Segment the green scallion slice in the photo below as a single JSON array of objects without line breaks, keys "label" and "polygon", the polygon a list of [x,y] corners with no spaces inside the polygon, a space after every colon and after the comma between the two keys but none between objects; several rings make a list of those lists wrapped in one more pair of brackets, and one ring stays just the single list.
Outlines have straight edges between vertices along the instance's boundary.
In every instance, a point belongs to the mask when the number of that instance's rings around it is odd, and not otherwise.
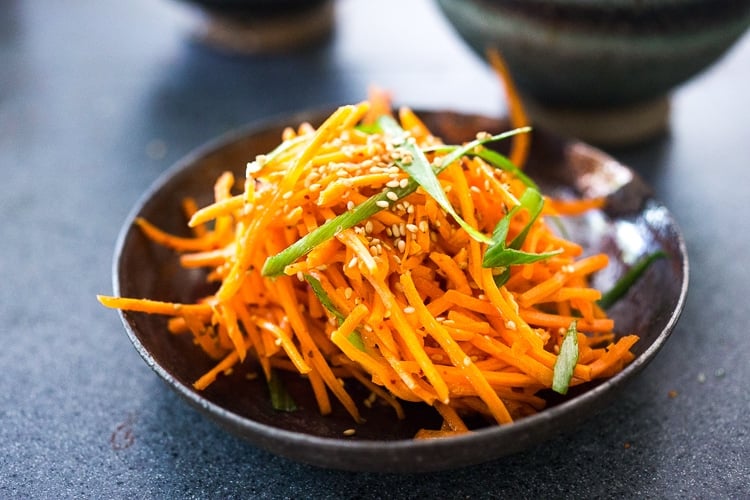
[{"label": "green scallion slice", "polygon": [[552,389],[556,392],[563,395],[567,393],[573,374],[574,369],[578,361],[579,353],[577,335],[577,322],[573,321],[568,328],[560,348],[553,370],[553,378]]}]

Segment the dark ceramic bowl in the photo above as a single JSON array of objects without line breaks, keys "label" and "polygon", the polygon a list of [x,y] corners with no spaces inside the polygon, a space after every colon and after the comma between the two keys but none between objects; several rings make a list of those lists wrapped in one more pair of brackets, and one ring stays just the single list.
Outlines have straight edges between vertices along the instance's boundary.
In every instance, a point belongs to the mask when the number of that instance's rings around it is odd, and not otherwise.
[{"label": "dark ceramic bowl", "polygon": [[[343,431],[354,426],[347,412],[337,406],[331,416],[320,417],[307,383],[292,375],[285,382],[300,408],[291,414],[272,410],[264,381],[246,379],[247,372],[256,368],[247,364],[220,378],[204,392],[193,390],[192,383],[214,364],[187,337],[168,334],[165,319],[161,316],[122,312],[122,321],[137,351],[164,381],[199,411],[232,432],[271,452],[318,466],[351,470],[412,472],[453,468],[478,463],[519,451],[569,429],[591,417],[651,361],[672,332],[684,304],[688,280],[688,263],[683,237],[668,210],[650,196],[648,188],[631,170],[586,144],[565,141],[536,130],[528,170],[547,193],[610,197],[608,208],[566,223],[570,236],[591,251],[604,251],[612,257],[610,269],[596,277],[595,285],[606,290],[622,273],[626,262],[662,248],[671,258],[656,261],[624,298],[610,310],[621,333],[637,332],[641,337],[635,348],[636,359],[615,377],[597,384],[574,388],[566,398],[549,397],[549,408],[507,426],[484,427],[466,435],[436,440],[412,440],[418,428],[439,426],[434,411],[420,404],[405,404],[406,420],[398,421],[389,407],[361,408],[367,424],[359,425],[355,436],[344,438]],[[194,196],[200,205],[211,201],[213,183],[222,170],[231,169],[242,177],[248,160],[277,146],[283,126],[307,121],[318,124],[329,113],[308,113],[278,120],[229,135],[201,149],[179,162],[148,190],[127,219],[118,240],[113,269],[115,295],[189,302],[202,293],[204,274],[181,269],[175,254],[150,242],[133,224],[134,217],[143,217],[164,229],[181,235],[187,229],[179,206],[184,196]],[[422,117],[434,132],[452,144],[474,138],[477,131],[495,132],[507,129],[507,124],[490,118],[445,112],[421,112]]]},{"label": "dark ceramic bowl", "polygon": [[327,39],[333,31],[335,22],[334,0],[180,0],[199,8],[204,14],[204,21],[195,32],[196,38],[205,44],[222,51],[248,55],[285,53],[307,49],[320,43]]},{"label": "dark ceramic bowl", "polygon": [[567,134],[601,142],[629,142],[655,133],[665,128],[668,108],[666,97],[674,88],[708,67],[723,55],[750,25],[750,3],[746,0],[437,0],[437,5],[461,37],[483,58],[487,47],[497,48],[504,56],[538,125],[553,126]]}]

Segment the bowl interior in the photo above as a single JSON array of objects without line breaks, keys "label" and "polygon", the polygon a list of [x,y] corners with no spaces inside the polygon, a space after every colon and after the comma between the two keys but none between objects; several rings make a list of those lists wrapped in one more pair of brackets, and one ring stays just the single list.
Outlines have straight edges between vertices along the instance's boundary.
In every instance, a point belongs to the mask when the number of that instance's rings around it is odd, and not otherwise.
[{"label": "bowl interior", "polygon": [[[681,232],[667,210],[650,196],[648,188],[633,172],[598,150],[536,130],[527,171],[546,192],[560,195],[609,196],[607,210],[595,210],[585,217],[563,221],[571,238],[584,244],[589,252],[605,251],[611,257],[611,268],[597,276],[595,286],[606,290],[622,273],[626,262],[661,248],[671,257],[656,261],[625,297],[610,310],[620,334],[637,333],[642,337],[635,347],[636,360],[612,380],[573,389],[565,399],[550,396],[547,410],[508,426],[483,428],[463,437],[415,442],[411,438],[420,427],[437,428],[441,419],[426,405],[406,404],[406,419],[398,420],[389,406],[360,407],[367,424],[358,426],[355,437],[343,437],[344,431],[355,426],[343,408],[335,405],[333,415],[320,417],[307,382],[295,376],[286,376],[285,384],[300,408],[294,412],[279,412],[272,409],[263,377],[253,378],[258,368],[248,361],[200,393],[192,388],[193,381],[214,365],[188,337],[168,334],[164,316],[121,312],[127,332],[142,357],[167,383],[203,413],[235,433],[275,453],[317,465],[347,469],[416,471],[440,469],[476,463],[517,451],[560,432],[595,413],[631,377],[653,357],[669,335],[681,311],[687,287],[687,258]],[[163,229],[178,234],[187,234],[187,225],[180,208],[183,197],[193,196],[201,206],[211,201],[213,182],[224,170],[232,170],[241,179],[248,160],[277,146],[284,126],[304,121],[319,124],[328,112],[309,112],[227,135],[195,152],[170,169],[143,197],[124,224],[117,247],[113,272],[115,295],[188,302],[207,292],[203,272],[182,270],[174,253],[150,242],[132,223],[135,217],[143,217]],[[486,117],[436,111],[419,113],[434,133],[451,144],[474,138],[477,131],[499,132],[508,128],[507,123]]]}]

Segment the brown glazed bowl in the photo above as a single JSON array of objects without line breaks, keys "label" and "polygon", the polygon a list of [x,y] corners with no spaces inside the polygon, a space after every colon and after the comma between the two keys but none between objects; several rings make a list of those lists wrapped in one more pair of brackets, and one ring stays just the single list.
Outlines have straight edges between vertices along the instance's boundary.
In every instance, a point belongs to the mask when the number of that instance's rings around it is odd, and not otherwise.
[{"label": "brown glazed bowl", "polygon": [[[352,470],[415,472],[454,468],[483,462],[519,451],[573,428],[594,415],[652,360],[672,332],[683,307],[688,285],[688,263],[685,245],[679,229],[666,207],[651,197],[648,187],[629,169],[598,150],[536,130],[532,140],[532,152],[527,169],[546,193],[609,197],[608,209],[594,211],[585,217],[563,222],[571,238],[582,243],[589,252],[605,251],[613,262],[608,271],[597,276],[594,285],[602,289],[609,288],[635,259],[661,248],[670,258],[656,261],[622,300],[609,310],[621,333],[637,332],[641,337],[634,349],[637,358],[617,376],[594,385],[576,387],[564,398],[549,397],[549,408],[509,425],[483,427],[465,435],[437,440],[413,440],[413,436],[420,427],[436,428],[440,423],[432,409],[420,404],[405,404],[406,418],[398,421],[390,407],[360,408],[367,422],[357,427],[356,436],[345,437],[343,432],[354,426],[350,416],[338,406],[331,415],[323,417],[318,412],[307,383],[292,375],[284,381],[300,409],[289,413],[272,410],[265,382],[245,377],[256,368],[247,362],[199,393],[191,384],[214,364],[188,338],[167,333],[165,317],[121,311],[122,320],[133,345],[149,366],[193,407],[228,430],[262,448],[291,459],[323,467]],[[134,217],[143,217],[167,231],[187,235],[180,204],[184,196],[195,196],[199,205],[211,202],[214,180],[226,169],[232,169],[241,178],[248,160],[277,146],[284,126],[307,121],[318,125],[329,113],[313,112],[275,120],[227,135],[187,156],[162,176],[144,195],[126,220],[118,239],[113,266],[114,294],[126,297],[143,297],[173,301],[192,301],[204,291],[204,274],[182,269],[175,254],[151,242],[133,225]],[[450,144],[474,138],[477,131],[499,132],[507,129],[507,123],[490,118],[442,111],[419,112],[430,128]]]},{"label": "brown glazed bowl", "polygon": [[488,46],[498,49],[504,57],[522,93],[535,124],[552,128],[564,134],[603,144],[634,142],[660,132],[667,126],[669,93],[676,87],[707,68],[720,58],[750,26],[750,3],[746,0],[436,0],[439,9],[463,40],[483,59]]}]

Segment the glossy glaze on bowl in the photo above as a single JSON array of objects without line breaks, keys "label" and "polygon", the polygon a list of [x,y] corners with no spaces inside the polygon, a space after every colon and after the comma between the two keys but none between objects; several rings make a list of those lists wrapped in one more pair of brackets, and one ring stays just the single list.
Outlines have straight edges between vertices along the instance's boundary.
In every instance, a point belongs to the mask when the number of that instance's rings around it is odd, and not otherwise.
[{"label": "glossy glaze on bowl", "polygon": [[[657,261],[623,300],[610,310],[621,333],[637,332],[642,338],[633,351],[638,355],[633,363],[612,379],[585,387],[578,387],[565,398],[550,397],[550,408],[508,426],[485,427],[466,435],[447,439],[415,441],[411,438],[419,427],[437,427],[441,421],[427,405],[406,404],[407,419],[399,422],[389,407],[376,405],[371,409],[360,406],[367,423],[357,427],[356,436],[345,437],[342,432],[355,426],[344,409],[336,406],[332,415],[320,417],[307,383],[294,376],[286,377],[287,387],[301,408],[294,413],[277,412],[271,408],[265,383],[245,376],[256,368],[248,363],[199,393],[190,384],[214,364],[187,337],[167,334],[165,317],[121,312],[124,325],[134,345],[146,362],[175,390],[201,412],[234,433],[274,453],[319,466],[352,470],[412,472],[445,469],[483,462],[527,448],[572,427],[591,417],[651,360],[669,336],[682,309],[687,288],[687,255],[680,231],[666,208],[650,197],[649,190],[633,172],[596,149],[536,131],[528,171],[549,194],[609,195],[608,209],[566,223],[573,239],[580,240],[591,251],[606,251],[612,258],[611,270],[598,276],[596,285],[606,290],[623,270],[623,257],[634,258],[659,248],[666,251],[671,259]],[[232,134],[195,152],[170,169],[141,199],[125,223],[118,242],[113,271],[114,290],[116,295],[188,302],[206,291],[201,272],[181,270],[175,254],[148,241],[132,223],[136,216],[144,217],[164,230],[187,234],[179,203],[185,195],[194,196],[200,205],[211,201],[213,181],[227,168],[242,176],[248,160],[277,146],[283,126],[308,121],[318,124],[328,113],[310,113],[286,118]],[[495,132],[507,129],[506,124],[490,118],[445,112],[423,112],[419,113],[435,133],[451,143],[472,139],[479,130]]]},{"label": "glossy glaze on bowl", "polygon": [[740,0],[435,0],[446,19],[465,42],[483,59],[489,46],[499,50],[505,59],[522,94],[534,123],[559,133],[603,145],[624,145],[646,140],[665,131],[669,124],[669,95],[672,90],[715,63],[750,26],[750,1]]}]

